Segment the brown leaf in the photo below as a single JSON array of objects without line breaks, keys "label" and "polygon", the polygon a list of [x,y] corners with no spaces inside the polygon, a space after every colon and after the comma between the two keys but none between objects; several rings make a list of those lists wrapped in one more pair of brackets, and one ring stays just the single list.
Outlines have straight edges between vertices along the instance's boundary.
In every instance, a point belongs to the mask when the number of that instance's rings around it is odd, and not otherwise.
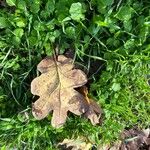
[{"label": "brown leaf", "polygon": [[[122,135],[122,136],[125,140],[125,142],[121,145],[127,148],[127,150],[130,150],[141,149],[145,147],[148,148],[146,147],[150,147],[150,129],[143,130],[135,129],[131,129],[127,131],[125,130]],[[123,149],[122,149],[120,150],[125,150]]]},{"label": "brown leaf", "polygon": [[35,118],[40,120],[41,119],[45,118],[52,110],[53,114],[52,118],[51,123],[53,127],[58,127],[62,126],[65,122],[67,117],[67,112],[69,111],[77,115],[81,115],[82,113],[86,112],[87,108],[87,106],[85,102],[84,103],[84,98],[80,93],[73,89],[79,87],[80,87],[86,83],[87,82],[87,78],[84,72],[78,69],[74,69],[73,60],[62,55],[59,55],[56,62],[52,57],[48,57],[44,59],[38,64],[37,68],[42,74],[38,77],[33,80],[31,84],[31,90],[32,94],[40,96],[40,97],[35,103],[34,102],[32,108],[33,106],[32,112]]},{"label": "brown leaf", "polygon": [[89,119],[90,119],[91,123],[94,125],[95,125],[99,123],[100,123],[100,119],[102,111],[100,107],[95,101],[88,97],[88,90],[86,86],[82,86],[79,91],[84,96],[86,104],[87,104],[88,108],[84,115],[86,117]]},{"label": "brown leaf", "polygon": [[98,145],[97,150],[109,150],[110,146],[110,144],[105,144],[101,145]]},{"label": "brown leaf", "polygon": [[122,134],[122,142],[121,140],[117,141],[112,145],[108,144],[100,145],[98,145],[97,149],[100,150],[150,150],[150,130],[149,128],[144,130],[141,130],[133,128],[133,129],[128,130],[124,130]]},{"label": "brown leaf", "polygon": [[63,142],[59,143],[58,146],[61,150],[90,150],[92,148],[92,144],[87,142],[82,138],[77,138],[79,139],[64,139]]},{"label": "brown leaf", "polygon": [[120,150],[120,146],[122,141],[115,141],[117,142],[113,143],[113,145],[108,144],[104,144],[98,145],[97,150]]}]

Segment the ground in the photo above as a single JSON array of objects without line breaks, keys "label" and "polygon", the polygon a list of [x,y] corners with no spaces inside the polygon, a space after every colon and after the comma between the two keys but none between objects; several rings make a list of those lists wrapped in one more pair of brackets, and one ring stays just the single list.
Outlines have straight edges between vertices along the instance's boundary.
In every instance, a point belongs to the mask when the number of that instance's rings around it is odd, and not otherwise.
[{"label": "ground", "polygon": [[[150,20],[149,13],[150,2],[145,0],[144,1],[128,0],[124,1],[120,0],[92,0],[90,1],[80,0],[80,2],[76,0],[60,0],[56,1],[48,0],[6,0],[6,2],[2,0],[0,3],[0,63],[0,142],[0,146],[4,150],[8,148],[27,149],[57,149],[56,145],[65,139],[83,137],[96,147],[104,143],[112,143],[120,139],[120,135],[124,129],[128,130],[134,127],[141,129],[149,128],[150,120],[150,88],[149,84],[150,64]],[[53,51],[57,46],[59,50],[59,54],[67,54],[74,57],[74,61],[82,70],[86,72],[89,80],[88,84],[89,94],[101,107],[103,111],[102,120],[100,125],[94,126],[86,119],[69,113],[67,121],[63,127],[59,129],[55,129],[50,125],[51,115],[41,121],[37,121],[33,116],[31,112],[32,104],[37,98],[32,95],[30,89],[31,82],[38,74],[36,66],[44,57],[53,55]]]}]

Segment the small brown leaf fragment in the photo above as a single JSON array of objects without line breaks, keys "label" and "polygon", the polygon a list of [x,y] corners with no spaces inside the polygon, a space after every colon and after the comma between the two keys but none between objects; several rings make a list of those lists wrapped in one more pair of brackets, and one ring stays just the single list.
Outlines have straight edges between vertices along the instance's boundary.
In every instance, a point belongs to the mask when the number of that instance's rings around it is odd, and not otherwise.
[{"label": "small brown leaf fragment", "polygon": [[[104,144],[98,145],[97,150],[120,150],[120,146],[122,142],[123,141],[118,140],[120,141],[117,141],[112,145],[108,143],[109,144]],[[124,150],[125,150],[125,149],[124,148]]]},{"label": "small brown leaf fragment", "polygon": [[101,145],[98,145],[97,150],[109,150],[110,146],[110,144],[105,144]]},{"label": "small brown leaf fragment", "polygon": [[41,119],[45,118],[52,110],[53,114],[51,122],[52,126],[57,128],[61,126],[65,123],[67,116],[68,111],[69,111],[77,115],[81,115],[82,113],[86,112],[87,108],[83,95],[78,92],[73,88],[75,88],[83,86],[87,81],[87,78],[84,72],[78,69],[74,69],[74,67],[73,60],[62,55],[59,55],[56,62],[52,57],[48,57],[44,59],[38,64],[37,68],[42,74],[34,79],[31,84],[31,92],[32,94],[40,96],[40,98],[34,103],[33,104],[32,108],[32,112],[35,118],[40,120]]},{"label": "small brown leaf fragment", "polygon": [[100,119],[102,111],[99,105],[93,100],[88,97],[88,90],[86,86],[82,86],[79,91],[80,91],[80,94],[81,92],[83,96],[84,96],[86,104],[87,104],[88,108],[84,115],[86,117],[89,119],[90,119],[91,123],[94,125],[98,124],[99,122],[100,124]]},{"label": "small brown leaf fragment", "polygon": [[77,139],[64,139],[63,142],[59,143],[58,146],[61,150],[90,150],[92,148],[92,144],[85,141],[83,140],[85,139],[79,138]]},{"label": "small brown leaf fragment", "polygon": [[121,141],[116,141],[113,146],[108,149],[110,150],[120,150]]}]

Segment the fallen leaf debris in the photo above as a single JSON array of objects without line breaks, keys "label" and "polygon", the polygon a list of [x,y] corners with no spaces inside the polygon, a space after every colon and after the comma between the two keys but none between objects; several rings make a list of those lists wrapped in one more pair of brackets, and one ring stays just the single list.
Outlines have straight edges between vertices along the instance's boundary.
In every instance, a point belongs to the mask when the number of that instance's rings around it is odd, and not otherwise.
[{"label": "fallen leaf debris", "polygon": [[134,128],[129,130],[124,130],[121,135],[121,139],[118,141],[117,141],[112,145],[99,145],[97,149],[98,150],[150,150],[150,130],[149,128],[141,130],[139,129]]},{"label": "fallen leaf debris", "polygon": [[99,123],[99,119],[101,111],[98,105],[93,101],[87,98],[87,94],[79,93],[75,88],[81,87],[87,83],[87,78],[85,73],[79,69],[75,69],[74,66],[72,58],[68,58],[63,55],[58,55],[57,60],[52,57],[48,57],[44,59],[38,64],[37,69],[41,72],[40,76],[35,78],[31,83],[31,93],[39,96],[39,99],[35,102],[33,104],[32,108],[32,112],[35,118],[39,120],[40,120],[46,117],[49,113],[53,111],[52,119],[51,122],[52,126],[57,128],[62,126],[65,122],[67,118],[67,115],[68,111],[78,115],[84,114],[86,117],[90,119],[93,125]]},{"label": "fallen leaf debris", "polygon": [[58,144],[58,148],[61,150],[90,150],[92,148],[92,144],[88,142],[85,141],[84,138],[79,138],[75,139],[65,139],[61,142]]}]

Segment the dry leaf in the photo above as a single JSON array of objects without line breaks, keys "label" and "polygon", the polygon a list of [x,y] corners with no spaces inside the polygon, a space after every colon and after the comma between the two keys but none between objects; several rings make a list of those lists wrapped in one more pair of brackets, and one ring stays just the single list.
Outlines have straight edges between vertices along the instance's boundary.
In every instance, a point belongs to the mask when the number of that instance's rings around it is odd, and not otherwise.
[{"label": "dry leaf", "polygon": [[122,136],[122,141],[117,141],[111,146],[110,144],[100,145],[99,145],[97,149],[100,150],[150,150],[150,129],[148,128],[149,129],[142,130],[136,129],[132,129],[123,131]]},{"label": "dry leaf", "polygon": [[58,146],[61,150],[90,150],[92,148],[92,144],[90,143],[85,142],[85,140],[81,138],[77,138],[79,139],[64,139],[63,142],[59,143]]},{"label": "dry leaf", "polygon": [[125,150],[125,148],[122,148],[122,147],[126,147],[127,150],[144,149],[148,149],[146,148],[150,147],[150,129],[143,130],[135,129],[131,129],[127,131],[127,130],[124,131],[122,135],[123,138],[125,139],[121,146],[121,148],[121,150]]},{"label": "dry leaf", "polygon": [[87,103],[88,107],[88,108],[84,115],[86,117],[89,119],[90,119],[91,123],[94,125],[98,124],[99,122],[100,124],[100,119],[102,111],[100,107],[95,101],[88,97],[88,91],[86,86],[82,86],[79,91],[81,94],[82,92],[82,94],[85,98],[85,102]]},{"label": "dry leaf", "polygon": [[109,150],[110,146],[110,144],[105,144],[101,145],[98,145],[97,150]]},{"label": "dry leaf", "polygon": [[32,94],[40,96],[40,97],[34,104],[33,102],[33,107],[32,111],[35,118],[40,120],[41,119],[45,118],[52,110],[53,114],[52,118],[51,123],[53,127],[58,127],[62,126],[65,122],[67,117],[67,112],[69,111],[77,115],[81,115],[83,113],[88,109],[86,103],[84,102],[84,98],[80,93],[73,89],[79,87],[80,87],[86,83],[87,82],[87,78],[84,72],[78,69],[74,69],[73,60],[62,55],[59,55],[56,62],[54,59],[49,57],[44,59],[38,64],[37,68],[42,74],[38,77],[33,80],[31,84],[31,90]]},{"label": "dry leaf", "polygon": [[116,141],[118,142],[115,142],[111,147],[110,144],[99,145],[97,148],[97,150],[120,150],[121,141]]}]

